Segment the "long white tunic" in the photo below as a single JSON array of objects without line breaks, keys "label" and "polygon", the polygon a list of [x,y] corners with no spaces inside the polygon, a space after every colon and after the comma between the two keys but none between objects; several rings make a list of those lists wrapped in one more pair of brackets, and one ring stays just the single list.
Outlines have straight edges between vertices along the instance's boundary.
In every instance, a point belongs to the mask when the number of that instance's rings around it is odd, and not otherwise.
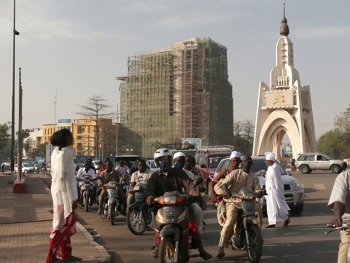
[{"label": "long white tunic", "polygon": [[66,219],[72,211],[72,202],[78,199],[77,187],[76,183],[75,172],[75,163],[74,165],[75,153],[71,147],[66,147],[59,150],[58,147],[55,147],[52,153],[51,158],[51,177],[52,175],[51,191],[53,202],[53,229],[59,229],[66,223]]},{"label": "long white tunic", "polygon": [[350,169],[349,169],[342,172],[336,177],[328,203],[328,207],[332,209],[334,208],[334,204],[337,200],[338,201],[344,204],[345,204],[345,212],[343,216],[342,217],[343,221],[346,221],[343,223],[349,224],[350,222],[350,198]]},{"label": "long white tunic", "polygon": [[266,185],[265,185],[267,193],[266,199],[267,205],[268,224],[273,226],[276,222],[285,221],[288,217],[290,208],[286,202],[284,195],[284,187],[280,171],[278,166],[275,162],[272,166],[268,166],[265,177],[266,179]]}]

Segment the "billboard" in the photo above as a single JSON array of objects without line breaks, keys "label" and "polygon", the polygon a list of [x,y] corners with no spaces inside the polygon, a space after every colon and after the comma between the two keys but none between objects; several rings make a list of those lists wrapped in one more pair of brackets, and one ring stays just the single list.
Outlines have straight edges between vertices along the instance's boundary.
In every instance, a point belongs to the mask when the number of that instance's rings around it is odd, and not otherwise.
[{"label": "billboard", "polygon": [[181,138],[182,148],[186,148],[187,145],[194,145],[197,150],[200,146],[201,148],[201,139],[199,138]]}]

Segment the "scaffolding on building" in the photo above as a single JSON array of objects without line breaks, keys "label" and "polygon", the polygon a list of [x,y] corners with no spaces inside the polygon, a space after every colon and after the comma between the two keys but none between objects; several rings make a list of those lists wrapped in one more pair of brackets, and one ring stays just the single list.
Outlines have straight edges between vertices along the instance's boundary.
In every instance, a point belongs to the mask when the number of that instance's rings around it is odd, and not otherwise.
[{"label": "scaffolding on building", "polygon": [[[175,43],[168,48],[146,53],[128,58],[128,77],[117,78],[123,82],[120,89],[120,123],[126,128],[138,134],[142,141],[142,155],[152,155],[157,145],[181,142],[181,138],[200,138],[206,143],[231,143],[229,142],[221,142],[219,137],[224,136],[232,132],[233,121],[232,98],[232,88],[228,81],[226,52],[226,48],[208,38],[195,38]],[[133,142],[133,138],[117,138],[123,141]],[[229,129],[220,136],[216,130],[221,131]],[[223,115],[223,110],[227,111],[222,118],[216,114]],[[218,120],[225,121],[219,125]]]}]

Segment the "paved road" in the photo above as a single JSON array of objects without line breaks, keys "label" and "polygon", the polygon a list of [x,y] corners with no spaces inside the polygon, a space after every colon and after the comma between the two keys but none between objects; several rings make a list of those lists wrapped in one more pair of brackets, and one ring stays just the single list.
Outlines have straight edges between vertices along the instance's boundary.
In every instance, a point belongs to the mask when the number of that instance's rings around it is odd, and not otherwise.
[{"label": "paved road", "polygon": [[[265,217],[262,231],[264,241],[263,254],[261,262],[277,263],[278,262],[312,262],[325,263],[336,262],[336,258],[338,243],[338,233],[335,232],[329,235],[324,235],[325,229],[325,224],[328,223],[331,217],[331,213],[326,206],[335,176],[335,174],[322,173],[314,173],[307,175],[296,173],[293,175],[304,185],[305,191],[305,201],[304,210],[301,216],[292,217],[290,226],[288,228],[278,227],[274,229],[266,229],[267,221]],[[135,236],[128,231],[125,221],[125,217],[121,216],[117,219],[117,224],[113,226],[106,220],[100,218],[96,215],[97,207],[92,208],[93,211],[87,213],[80,209],[77,212],[82,219],[81,223],[91,232],[100,234],[95,240],[106,248],[112,254],[112,262],[124,263],[149,262],[156,262],[150,255],[151,248],[153,244],[153,232],[147,232],[141,236]],[[214,256],[212,260],[205,262],[248,262],[245,253],[234,251],[227,249],[225,258],[220,260],[215,259],[220,228],[217,223],[215,211],[210,205],[208,209],[205,213],[205,219],[207,223],[206,230],[203,235],[204,244],[208,250]],[[191,262],[204,262],[201,258],[196,257],[191,259]]]}]

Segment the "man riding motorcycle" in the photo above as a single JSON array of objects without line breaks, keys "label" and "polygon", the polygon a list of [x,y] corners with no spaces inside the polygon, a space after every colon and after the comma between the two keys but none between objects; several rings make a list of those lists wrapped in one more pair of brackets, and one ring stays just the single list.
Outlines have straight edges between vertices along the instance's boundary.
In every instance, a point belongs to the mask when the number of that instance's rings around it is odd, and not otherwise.
[{"label": "man riding motorcycle", "polygon": [[[92,167],[92,160],[90,159],[86,159],[85,163],[84,161],[84,166],[79,169],[76,175],[76,178],[78,182],[79,190],[80,193],[83,191],[84,179],[89,176],[92,181],[96,179],[96,175],[95,171]],[[93,202],[97,201],[96,200],[96,185],[93,183],[92,182],[93,186],[92,195],[91,197]],[[80,194],[79,197],[80,198],[81,198]]]},{"label": "man riding motorcycle", "polygon": [[[177,191],[181,193],[184,188],[189,195],[198,195],[198,193],[193,193],[192,188],[192,182],[188,176],[183,170],[179,168],[171,167],[172,161],[172,152],[167,148],[161,148],[155,151],[154,158],[155,163],[160,169],[152,174],[149,180],[148,185],[148,192],[147,203],[150,205],[155,197],[162,196],[165,192],[172,191]],[[197,242],[200,255],[205,261],[211,258],[211,256],[203,247],[199,231],[195,231],[193,237]],[[158,254],[158,247],[156,246],[152,253],[156,258]],[[196,217],[195,211],[192,211],[194,217]],[[155,207],[154,215],[156,213],[157,207]],[[155,232],[155,238],[157,243],[157,237]]]},{"label": "man riding motorcycle", "polygon": [[[106,162],[106,166],[107,168],[102,172],[101,177],[101,181],[99,182],[100,190],[99,188],[100,193],[98,197],[99,206],[98,213],[99,215],[103,214],[103,203],[108,194],[107,188],[103,186],[111,181],[114,181],[118,183],[120,182],[121,178],[123,178],[122,174],[120,173],[116,170],[114,168],[113,162],[112,162],[108,160]],[[121,188],[119,188],[118,195],[120,199],[124,206],[125,208],[126,206],[126,196],[124,192],[123,192]]]},{"label": "man riding motorcycle", "polygon": [[152,173],[148,168],[144,159],[142,159],[137,161],[137,168],[138,170],[133,173],[132,174],[130,180],[130,186],[127,195],[127,207],[135,201],[134,194],[137,191],[141,191],[147,193],[148,181]]},{"label": "man riding motorcycle", "polygon": [[217,258],[221,258],[225,256],[224,249],[226,247],[228,247],[228,243],[230,238],[234,233],[234,225],[237,218],[238,212],[241,208],[241,200],[230,201],[230,193],[238,193],[241,189],[246,188],[250,189],[254,191],[260,191],[261,189],[258,178],[254,175],[250,174],[250,169],[252,164],[252,160],[250,156],[243,156],[242,161],[242,169],[238,169],[239,165],[241,162],[241,153],[233,151],[230,156],[230,160],[233,170],[224,178],[215,185],[214,189],[216,193],[221,195],[224,197],[226,212],[226,219],[223,226],[220,234],[220,238],[218,246],[218,251]]},{"label": "man riding motorcycle", "polygon": [[[196,178],[194,174],[189,170],[190,166],[186,165],[186,155],[182,152],[176,152],[173,157],[173,163],[174,167],[181,169],[185,172],[192,181]],[[200,205],[199,205],[202,200],[200,195],[198,195],[198,201],[191,204],[191,210],[192,212],[195,216],[195,224],[196,224],[199,231],[200,232],[204,231],[203,230],[203,211]],[[197,191],[199,192],[198,186],[196,190]],[[186,166],[187,169],[185,169],[185,164]]]}]

